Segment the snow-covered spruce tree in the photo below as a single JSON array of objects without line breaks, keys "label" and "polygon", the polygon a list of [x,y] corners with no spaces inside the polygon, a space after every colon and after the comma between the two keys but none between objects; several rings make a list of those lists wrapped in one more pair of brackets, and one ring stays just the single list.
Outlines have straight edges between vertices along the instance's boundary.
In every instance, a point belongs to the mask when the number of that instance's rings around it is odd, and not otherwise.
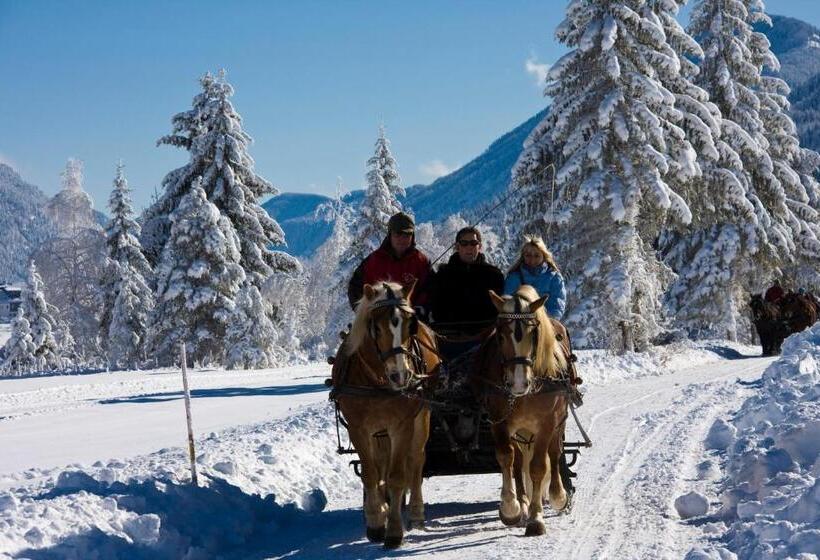
[{"label": "snow-covered spruce tree", "polygon": [[275,354],[277,331],[269,318],[270,312],[267,308],[270,304],[264,300],[257,287],[246,280],[236,297],[236,306],[226,332],[224,365],[231,369],[250,369],[271,367],[280,364],[283,356]]},{"label": "snow-covered spruce tree", "polygon": [[[374,156],[368,159],[367,164],[368,169],[366,174],[367,184],[365,195],[358,212],[354,215],[351,227],[353,234],[352,244],[341,258],[342,273],[352,274],[353,269],[371,252],[377,248],[385,238],[389,218],[403,209],[396,197],[395,189],[397,184],[389,184],[385,177],[392,177],[394,173],[384,173],[395,169],[395,161],[388,149],[388,144],[382,127],[376,143]],[[387,161],[391,162],[389,166],[384,166]]]},{"label": "snow-covered spruce tree", "polygon": [[689,31],[699,42],[704,52],[697,83],[708,91],[711,99],[719,108],[723,117],[722,126],[722,138],[740,158],[735,167],[737,180],[745,189],[747,198],[754,208],[755,219],[747,221],[744,228],[749,247],[750,263],[758,273],[744,276],[753,281],[770,275],[789,259],[793,251],[793,242],[790,229],[785,222],[786,210],[786,197],[781,183],[775,174],[761,113],[761,100],[759,96],[762,65],[776,66],[776,60],[773,56],[765,60],[750,45],[766,38],[752,31],[751,22],[755,12],[750,12],[748,0],[701,0],[696,2],[692,13]]},{"label": "snow-covered spruce tree", "polygon": [[[350,322],[352,316],[347,299],[347,289],[348,283],[356,267],[373,251],[379,247],[387,233],[387,224],[391,216],[403,209],[391,188],[395,190],[399,176],[391,171],[385,175],[385,170],[395,170],[395,160],[389,152],[388,145],[382,126],[375,147],[374,156],[367,160],[367,186],[364,198],[358,210],[343,220],[337,220],[333,235],[324,245],[324,260],[328,260],[342,248],[337,259],[338,265],[329,279],[332,283],[332,298],[322,339],[332,348],[337,344],[339,331]],[[387,183],[386,177],[396,177],[392,187]]]},{"label": "snow-covered spruce tree", "polygon": [[[117,167],[113,190],[109,199],[109,208],[112,216],[106,228],[106,242],[108,250],[108,263],[103,284],[105,300],[100,322],[101,336],[106,342],[105,346],[110,364],[135,367],[142,356],[148,317],[153,306],[153,292],[148,288],[152,272],[139,243],[140,227],[134,219],[129,188],[124,173],[124,166],[120,163]],[[119,293],[127,283],[127,292],[120,298]]]},{"label": "snow-covered spruce tree", "polygon": [[[178,206],[181,199],[190,189],[195,178],[201,174],[203,163],[194,160],[194,154],[190,153],[189,163],[168,173],[162,181],[162,192],[155,191],[150,205],[144,212],[142,218],[141,243],[150,263],[154,265],[158,262],[164,246],[170,234],[171,222],[169,217]],[[214,76],[209,72],[200,78],[201,91],[193,98],[192,109],[177,114],[172,117],[172,132],[157,141],[157,145],[171,145],[191,152],[194,140],[208,130],[206,120],[208,113],[206,106],[214,96]]]},{"label": "snow-covered spruce tree", "polygon": [[[57,308],[46,301],[43,289],[43,282],[33,261],[29,267],[27,281],[22,293],[21,309],[23,310],[23,316],[28,322],[32,341],[34,349],[33,353],[38,371],[45,371],[64,368],[67,364],[63,357],[63,349],[55,337],[55,331],[65,327],[59,326],[58,312]],[[63,341],[67,345],[69,341]]]},{"label": "snow-covered spruce tree", "polygon": [[16,318],[13,323],[10,337],[6,342],[3,349],[4,360],[0,366],[0,374],[7,376],[22,375],[33,372],[37,370],[37,360],[34,355],[35,347],[31,335],[29,322],[24,316],[22,306],[18,311]]},{"label": "snow-covered spruce tree", "polygon": [[367,162],[369,169],[367,176],[368,184],[375,183],[380,177],[390,194],[395,198],[406,195],[405,191],[401,185],[401,179],[397,167],[397,163],[390,150],[390,142],[386,137],[384,125],[380,125],[379,131],[379,135],[376,142],[374,155]]},{"label": "snow-covered spruce tree", "polygon": [[224,353],[224,337],[235,310],[235,298],[246,277],[240,264],[239,239],[230,222],[206,196],[197,179],[171,215],[172,226],[156,272],[157,283],[156,302],[152,315],[148,336],[149,357],[154,357],[161,366],[177,362],[180,343],[185,341],[191,362],[207,363],[219,361]]},{"label": "snow-covered spruce tree", "polygon": [[739,234],[743,222],[754,217],[753,210],[745,197],[745,190],[734,176],[739,158],[732,148],[721,139],[721,117],[719,109],[709,101],[708,93],[694,83],[700,70],[692,60],[703,58],[703,52],[695,40],[681,27],[676,18],[679,9],[687,0],[650,0],[643,11],[658,19],[680,64],[678,69],[665,64],[658,67],[659,80],[675,95],[675,106],[683,115],[679,125],[697,155],[694,159],[684,150],[677,150],[682,157],[675,157],[664,179],[683,197],[692,212],[693,220],[685,229],[673,224],[662,231],[658,244],[663,261],[677,273],[677,277],[665,294],[665,311],[677,326],[684,328],[691,337],[714,336],[736,338],[737,299],[727,296],[737,291],[738,269],[745,255]]},{"label": "snow-covered spruce tree", "polygon": [[810,230],[810,224],[795,219],[792,209],[797,207],[787,190],[800,181],[787,155],[796,145],[792,124],[783,111],[787,106],[784,83],[779,80],[762,76],[762,68],[776,69],[779,65],[764,35],[753,32],[751,23],[768,19],[762,12],[762,3],[754,0],[702,0],[695,4],[689,31],[701,43],[700,70],[696,80],[708,93],[722,115],[720,137],[716,142],[720,161],[705,168],[701,194],[689,200],[695,217],[690,231],[661,239],[665,259],[680,275],[667,294],[666,307],[693,336],[736,336],[739,321],[745,321],[742,311],[748,291],[758,290],[779,270],[796,258],[795,232]]},{"label": "snow-covered spruce tree", "polygon": [[121,277],[117,287],[117,293],[112,311],[112,317],[108,332],[108,353],[110,363],[115,366],[133,369],[147,361],[147,355],[145,347],[150,314],[153,308],[153,294],[145,279],[136,269],[129,267],[121,268]]},{"label": "snow-covered spruce tree", "polygon": [[621,0],[575,0],[568,6],[566,19],[558,26],[556,37],[573,49],[550,69],[545,94],[554,98],[550,114],[534,131],[513,173],[520,180],[545,174],[539,166],[555,157],[555,211],[544,218],[555,221],[559,228],[553,244],[569,285],[569,313],[565,318],[581,346],[620,346],[623,326],[640,348],[659,331],[659,300],[670,273],[656,258],[650,245],[666,220],[687,224],[692,218],[685,201],[663,180],[675,155],[670,138],[685,143],[685,134],[677,125],[683,116],[675,107],[675,96],[659,83],[655,64],[680,65],[656,19],[639,14],[642,2]]},{"label": "snow-covered spruce tree", "polygon": [[271,246],[285,246],[283,230],[259,204],[261,197],[279,193],[268,181],[255,173],[253,160],[247,151],[252,139],[242,128],[242,117],[235,111],[230,99],[234,91],[222,72],[215,78],[207,75],[201,80],[203,92],[195,98],[193,110],[174,116],[174,133],[159,140],[159,144],[169,144],[187,148],[190,152],[190,159],[187,165],[168,174],[162,182],[166,193],[145,213],[146,230],[150,230],[146,251],[149,255],[157,253],[157,248],[165,244],[168,216],[177,206],[182,196],[191,189],[195,177],[201,177],[201,185],[210,201],[229,219],[240,240],[241,264],[250,281],[259,288],[273,273],[294,273],[300,270],[298,261],[284,252],[272,250]]}]

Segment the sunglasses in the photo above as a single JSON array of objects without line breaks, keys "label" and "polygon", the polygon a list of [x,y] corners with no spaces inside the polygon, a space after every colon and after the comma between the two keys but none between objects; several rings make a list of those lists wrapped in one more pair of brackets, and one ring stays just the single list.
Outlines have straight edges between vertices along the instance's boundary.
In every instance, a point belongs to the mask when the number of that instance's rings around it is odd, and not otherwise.
[{"label": "sunglasses", "polygon": [[470,246],[477,246],[481,243],[477,240],[459,240],[458,242],[459,246],[465,247]]}]

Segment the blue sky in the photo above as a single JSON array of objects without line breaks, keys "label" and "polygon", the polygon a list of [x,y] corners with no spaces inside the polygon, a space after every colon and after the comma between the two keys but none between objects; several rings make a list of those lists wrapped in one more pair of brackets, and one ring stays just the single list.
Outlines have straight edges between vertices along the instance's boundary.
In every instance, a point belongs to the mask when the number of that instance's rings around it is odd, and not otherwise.
[{"label": "blue sky", "polygon": [[[86,187],[100,209],[105,206],[118,158],[123,158],[137,207],[143,207],[166,173],[188,160],[182,150],[154,143],[170,130],[171,115],[189,108],[202,73],[225,68],[236,91],[234,103],[255,143],[250,147],[258,172],[284,191],[333,193],[338,175],[348,189],[360,187],[380,121],[384,121],[405,185],[424,183],[471,160],[495,139],[546,106],[536,81],[538,65],[553,63],[564,50],[552,37],[566,4],[563,0],[357,1],[138,1],[84,1],[0,0],[0,161],[11,163],[24,177],[51,195],[59,189],[59,174],[70,155],[85,160]],[[820,27],[820,0],[769,0],[768,11],[800,18]]]}]

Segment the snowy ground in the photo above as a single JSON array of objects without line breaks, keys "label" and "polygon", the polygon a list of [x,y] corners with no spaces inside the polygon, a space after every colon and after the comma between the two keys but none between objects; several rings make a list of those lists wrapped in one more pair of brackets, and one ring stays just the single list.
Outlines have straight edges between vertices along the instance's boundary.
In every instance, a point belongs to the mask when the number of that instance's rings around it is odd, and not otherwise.
[{"label": "snowy ground", "polygon": [[337,455],[333,417],[322,382],[329,368],[319,365],[253,372],[197,372],[193,377],[195,430],[204,436],[197,441],[199,470],[207,484],[192,489],[184,451],[184,419],[177,372],[136,372],[0,381],[0,450],[0,476],[0,556],[35,558],[119,558],[306,557],[379,557],[390,555],[509,558],[511,551],[563,558],[680,558],[708,536],[701,522],[681,521],[672,503],[691,489],[707,495],[720,469],[703,464],[704,440],[713,421],[735,409],[756,390],[753,384],[772,360],[758,358],[756,348],[716,344],[666,346],[648,354],[619,357],[602,352],[580,352],[579,367],[587,394],[580,415],[595,443],[578,461],[578,489],[572,514],[548,518],[548,536],[524,539],[522,528],[504,528],[497,519],[498,475],[433,478],[425,482],[428,528],[409,532],[403,549],[390,554],[364,540],[359,485],[343,457]]}]

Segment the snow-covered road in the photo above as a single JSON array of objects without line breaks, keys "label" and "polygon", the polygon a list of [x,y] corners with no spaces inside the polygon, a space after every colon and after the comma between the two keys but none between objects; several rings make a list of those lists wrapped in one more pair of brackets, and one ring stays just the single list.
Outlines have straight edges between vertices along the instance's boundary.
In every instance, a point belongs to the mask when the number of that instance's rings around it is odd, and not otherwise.
[{"label": "snow-covered road", "polygon": [[[571,514],[548,517],[546,537],[523,538],[523,528],[505,528],[497,518],[500,476],[492,475],[432,478],[424,484],[428,523],[426,529],[409,531],[399,555],[502,558],[530,553],[542,558],[682,558],[702,534],[702,526],[680,521],[672,505],[679,495],[709,486],[718,468],[703,462],[703,439],[714,418],[735,409],[753,390],[746,384],[758,378],[772,359],[751,357],[752,348],[719,346],[658,349],[656,353],[623,358],[600,352],[580,352],[580,369],[587,393],[579,414],[595,443],[578,460],[577,492]],[[0,382],[0,449],[13,451],[0,456],[0,490],[7,488],[7,498],[0,493],[0,525],[3,521],[3,503],[12,504],[5,531],[0,531],[0,557],[23,550],[50,549],[49,558],[91,550],[125,550],[134,557],[176,558],[192,544],[179,538],[194,521],[182,514],[194,498],[185,487],[184,426],[178,372],[135,372]],[[316,365],[255,372],[198,372],[193,376],[195,429],[203,436],[198,442],[200,468],[211,481],[213,493],[206,498],[214,521],[187,538],[195,542],[199,535],[215,551],[233,557],[375,558],[387,555],[380,546],[365,541],[361,513],[361,488],[343,458],[335,454],[335,432],[322,381],[328,366]],[[325,511],[287,516],[287,530],[274,531],[260,520],[254,494],[275,495],[278,505],[293,501],[311,511],[310,488],[321,487],[328,500]],[[224,541],[225,520],[241,511],[251,517],[234,543]],[[162,486],[163,498],[152,505],[156,492],[133,480],[172,480]],[[84,462],[85,479],[49,466]],[[152,515],[163,520],[157,534],[133,527],[153,526]],[[243,493],[239,496],[213,482],[221,477]],[[115,480],[127,484],[115,491],[106,486]],[[80,525],[73,522],[80,510],[88,521]],[[149,451],[168,446],[177,447],[146,455]],[[143,547],[164,545],[148,554]],[[47,501],[27,496],[50,495]],[[578,437],[570,428],[569,440]]]},{"label": "snow-covered road", "polygon": [[[682,370],[662,376],[614,383],[591,388],[579,413],[594,443],[592,448],[583,451],[577,465],[577,490],[571,514],[553,517],[547,521],[547,537],[523,538],[523,528],[506,529],[497,518],[500,476],[452,477],[428,480],[424,488],[430,522],[424,532],[409,532],[403,552],[434,553],[440,558],[480,557],[506,559],[514,549],[515,556],[572,559],[682,558],[701,534],[701,527],[680,522],[672,505],[677,496],[708,484],[709,465],[701,465],[702,441],[715,417],[737,407],[750,392],[742,383],[757,379],[773,359],[745,358]],[[316,557],[332,543],[319,537],[302,550],[306,557]],[[351,550],[351,557],[371,557],[364,547]],[[348,507],[354,509],[360,496],[353,491]],[[379,550],[372,550],[372,557],[381,556]]]}]

